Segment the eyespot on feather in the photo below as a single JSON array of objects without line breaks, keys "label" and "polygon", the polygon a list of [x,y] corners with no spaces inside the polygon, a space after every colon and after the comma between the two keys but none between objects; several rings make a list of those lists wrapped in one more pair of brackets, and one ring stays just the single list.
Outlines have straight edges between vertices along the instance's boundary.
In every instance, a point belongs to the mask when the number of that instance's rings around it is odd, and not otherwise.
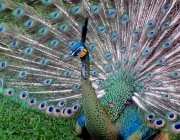
[{"label": "eyespot on feather", "polygon": [[19,17],[23,15],[24,14],[24,10],[23,9],[19,7],[20,8],[16,8],[13,12],[13,14],[15,17]]},{"label": "eyespot on feather", "polygon": [[52,0],[42,0],[40,1],[44,4],[51,4],[52,2]]},{"label": "eyespot on feather", "polygon": [[65,115],[65,117],[69,118],[75,115],[74,114],[74,113],[71,108],[67,108],[64,113]]},{"label": "eyespot on feather", "polygon": [[71,109],[73,113],[77,112],[78,108],[79,110],[79,105],[77,104],[78,105],[73,105]]},{"label": "eyespot on feather", "polygon": [[146,115],[146,119],[149,120],[153,120],[155,117],[156,116],[152,113],[150,113]]},{"label": "eyespot on feather", "polygon": [[175,134],[179,134],[180,132],[180,122],[176,122],[176,123],[170,125],[169,128],[170,131]]},{"label": "eyespot on feather", "polygon": [[44,110],[48,107],[47,106],[46,102],[42,102],[38,105],[38,109],[40,110]]},{"label": "eyespot on feather", "polygon": [[61,108],[65,106],[66,104],[66,100],[63,100],[58,103],[58,107]]},{"label": "eyespot on feather", "polygon": [[156,119],[154,122],[156,130],[157,129],[164,127],[166,124],[166,123],[163,119]]},{"label": "eyespot on feather", "polygon": [[61,110],[57,107],[55,107],[52,112],[55,117],[59,117],[61,112]]},{"label": "eyespot on feather", "polygon": [[22,100],[27,100],[28,98],[28,92],[26,91],[24,91],[20,93],[19,98]]},{"label": "eyespot on feather", "polygon": [[172,121],[176,121],[178,117],[176,113],[170,112],[166,115],[166,116],[168,120]]},{"label": "eyespot on feather", "polygon": [[48,106],[47,107],[45,111],[46,111],[46,114],[51,115],[53,115],[54,106],[52,105]]},{"label": "eyespot on feather", "polygon": [[7,62],[5,61],[1,61],[0,64],[0,70],[2,70],[6,68],[7,66]]},{"label": "eyespot on feather", "polygon": [[10,88],[8,90],[7,88],[5,92],[6,96],[10,97],[13,96],[14,96],[14,90]]},{"label": "eyespot on feather", "polygon": [[62,118],[66,117],[65,114],[66,109],[61,109],[60,113],[60,117],[64,117]]},{"label": "eyespot on feather", "polygon": [[29,98],[28,104],[30,107],[38,105],[37,104],[37,102],[35,98],[31,98],[30,100]]}]

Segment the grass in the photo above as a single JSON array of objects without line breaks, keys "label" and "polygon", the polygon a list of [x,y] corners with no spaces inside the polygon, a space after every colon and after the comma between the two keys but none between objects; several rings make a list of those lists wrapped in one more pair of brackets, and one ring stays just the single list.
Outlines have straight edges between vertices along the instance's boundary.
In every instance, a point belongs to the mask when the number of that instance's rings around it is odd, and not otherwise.
[{"label": "grass", "polygon": [[34,110],[22,108],[18,103],[13,102],[6,97],[1,96],[0,94],[0,139],[3,140],[53,140],[79,140],[79,139],[76,135],[73,128],[72,127],[74,121],[61,118],[57,118],[49,116],[45,114]]},{"label": "grass", "polygon": [[[74,131],[74,126],[75,120],[71,119],[57,118],[50,116],[38,111],[22,107],[20,104],[7,97],[0,95],[0,140],[52,140],[79,140],[79,139]],[[180,135],[170,135],[170,140],[179,140],[180,136]]]}]

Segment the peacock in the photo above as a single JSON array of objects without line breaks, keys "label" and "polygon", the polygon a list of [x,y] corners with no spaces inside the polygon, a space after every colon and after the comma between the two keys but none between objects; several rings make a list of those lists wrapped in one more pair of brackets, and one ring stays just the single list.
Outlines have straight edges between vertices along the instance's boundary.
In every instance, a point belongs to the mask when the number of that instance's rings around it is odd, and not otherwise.
[{"label": "peacock", "polygon": [[0,94],[18,103],[24,107],[30,109],[45,113],[58,119],[63,118],[73,119],[75,123],[75,131],[79,137],[85,140],[144,140],[148,139],[161,140],[169,140],[169,136],[180,133],[180,84],[179,80],[180,76],[180,35],[180,0],[36,0],[21,2],[10,0],[0,0],[0,9],[1,15],[11,15],[7,19],[13,19],[0,23]]}]

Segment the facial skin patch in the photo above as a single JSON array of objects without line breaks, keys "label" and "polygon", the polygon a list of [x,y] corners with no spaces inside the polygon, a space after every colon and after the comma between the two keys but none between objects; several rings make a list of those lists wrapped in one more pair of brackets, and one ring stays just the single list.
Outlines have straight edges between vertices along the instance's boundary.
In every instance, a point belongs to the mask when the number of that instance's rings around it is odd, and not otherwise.
[{"label": "facial skin patch", "polygon": [[77,56],[82,57],[84,57],[86,55],[87,51],[88,50],[84,48],[82,53]]}]

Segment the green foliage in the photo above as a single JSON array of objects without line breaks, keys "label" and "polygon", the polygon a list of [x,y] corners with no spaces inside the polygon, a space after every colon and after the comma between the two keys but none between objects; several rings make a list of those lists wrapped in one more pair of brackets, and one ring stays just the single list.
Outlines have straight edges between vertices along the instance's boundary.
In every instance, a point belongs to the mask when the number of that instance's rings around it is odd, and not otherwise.
[{"label": "green foliage", "polygon": [[170,140],[179,140],[180,136],[180,135],[170,135]]},{"label": "green foliage", "polygon": [[[179,140],[180,136],[180,134],[173,134],[171,133],[169,134],[170,140]],[[169,133],[169,131],[168,127],[166,127],[159,130],[167,133]]]},{"label": "green foliage", "polygon": [[49,116],[43,113],[35,111],[30,109],[26,109],[22,108],[19,104],[13,102],[6,97],[1,96],[0,94],[0,139],[3,140],[15,140],[13,139],[22,140],[51,140],[49,139],[58,140],[78,140],[78,139],[74,131],[74,128],[72,128],[72,121],[75,121],[73,120],[69,120],[61,118],[57,118]]}]

